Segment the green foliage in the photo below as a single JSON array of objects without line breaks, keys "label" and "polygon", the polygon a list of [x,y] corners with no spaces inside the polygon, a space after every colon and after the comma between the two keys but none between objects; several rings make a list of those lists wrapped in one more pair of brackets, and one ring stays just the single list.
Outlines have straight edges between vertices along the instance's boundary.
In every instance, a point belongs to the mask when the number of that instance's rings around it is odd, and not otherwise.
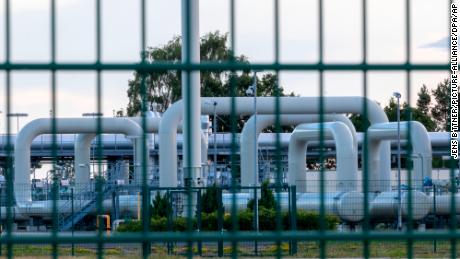
[{"label": "green foliage", "polygon": [[154,199],[152,203],[152,216],[153,218],[157,218],[168,217],[172,212],[172,208],[169,199],[168,195],[165,193],[163,196],[158,192],[157,191]]},{"label": "green foliage", "polygon": [[152,218],[150,224],[150,230],[153,231],[159,232],[160,231],[167,231],[168,229],[167,219],[166,217],[162,217],[160,218]]},{"label": "green foliage", "polygon": [[[318,230],[320,227],[320,221],[319,214],[315,212],[302,211],[298,211],[297,214],[297,229],[300,230]],[[331,215],[326,215],[325,220],[326,225],[326,229],[330,230],[335,229],[336,225],[339,223],[339,219],[335,216]]]},{"label": "green foliage", "polygon": [[142,230],[142,222],[139,220],[134,220],[132,221],[130,220],[123,223],[118,226],[117,231],[122,232],[138,232]]},{"label": "green foliage", "polygon": [[[311,212],[299,210],[297,213],[297,230],[318,230],[320,225],[319,214],[315,212]],[[276,210],[262,207],[259,212],[259,229],[263,231],[268,231],[275,230],[276,226]],[[254,216],[254,212],[248,209],[237,213],[239,230],[244,231],[249,231],[254,230],[253,224]],[[204,231],[214,231],[218,230],[218,216],[217,211],[213,213],[202,213],[201,230]],[[142,231],[142,221],[127,221],[119,226],[117,231],[122,232],[137,232]],[[168,223],[167,218],[152,218],[150,222],[150,231],[168,231]],[[172,221],[172,231],[186,231],[187,227],[187,218],[183,217],[178,217]],[[336,216],[330,215],[326,215],[325,221],[327,230],[333,230],[339,222],[339,220]],[[286,230],[290,230],[290,215],[286,212],[281,212],[282,222],[282,229]],[[230,214],[225,214],[223,218],[223,229],[232,230],[232,219]],[[197,228],[197,219],[193,217],[192,222],[193,229]]]},{"label": "green foliage", "polygon": [[[136,72],[133,79],[128,82],[129,86],[127,93],[129,100],[127,111],[128,116],[135,116],[141,109],[142,100],[141,97],[141,84],[143,76],[146,90],[145,102],[151,107],[163,112],[168,108],[170,104],[181,98],[181,75],[180,71],[172,70],[158,70],[142,75]],[[237,73],[231,73],[227,71],[217,70],[200,70],[201,80],[201,96],[230,96],[231,82],[235,84],[238,96],[244,96],[247,88],[253,81],[251,71],[244,71]],[[218,31],[204,35],[201,39],[200,48],[201,61],[212,61],[214,62],[227,61],[233,58],[236,62],[245,63],[249,62],[245,56],[233,56],[232,52],[228,47],[228,34],[222,34]],[[150,48],[146,51],[145,56],[148,62],[162,62],[166,61],[181,62],[181,37],[177,36],[163,46]],[[258,95],[262,96],[269,95],[273,95],[277,84],[277,77],[273,74],[263,74],[258,83]],[[279,88],[280,95],[284,95],[282,88]]]},{"label": "green foliage", "polygon": [[426,85],[423,85],[420,90],[418,94],[417,107],[418,110],[423,114],[428,115],[430,110],[431,97],[428,90]]},{"label": "green foliage", "polygon": [[[401,109],[400,112],[400,121],[418,121],[424,125],[428,131],[433,131],[436,127],[435,123],[429,114],[424,112],[426,109],[426,107],[418,108],[411,107],[405,102],[399,105]],[[389,102],[389,104],[383,108],[388,117],[389,121],[393,122],[397,121],[397,104],[396,99],[392,97]],[[425,100],[420,103],[427,102]],[[419,99],[418,103],[421,100]]]},{"label": "green foliage", "polygon": [[357,132],[365,132],[369,128],[370,124],[368,120],[364,118],[364,116],[360,114],[353,114],[349,117],[355,128]]},{"label": "green foliage", "polygon": [[271,230],[275,230],[276,228],[276,213],[275,209],[271,209],[264,207],[260,207],[259,212],[259,229],[263,231]]},{"label": "green foliage", "polygon": [[206,189],[206,191],[202,194],[201,199],[201,211],[205,213],[212,213],[218,210],[219,204],[220,202],[220,206],[223,206],[222,202],[219,198],[219,188],[214,184]]},{"label": "green foliage", "polygon": [[[449,131],[449,113],[450,93],[450,82],[446,79],[438,84],[436,88],[430,92],[427,86],[423,85],[418,93],[418,97],[416,107],[410,107],[404,100],[401,104],[401,111],[400,116],[401,121],[406,121],[411,120],[418,121],[424,125],[428,131]],[[369,127],[369,122],[363,118],[361,114],[351,114],[350,119],[358,132],[364,132]],[[397,104],[395,98],[391,97],[389,101],[388,105],[383,108],[388,117],[389,121],[397,121]],[[433,98],[435,102],[433,106],[431,105]]]},{"label": "green foliage", "polygon": [[436,123],[438,131],[450,131],[449,117],[450,107],[450,83],[448,79],[445,79],[444,81],[438,84],[437,88],[432,91],[433,96],[436,102],[431,111],[433,117]]},{"label": "green foliage", "polygon": [[[178,217],[173,220],[173,231],[176,231],[183,232],[187,230],[187,222],[188,218],[184,217]],[[192,218],[192,229],[196,229],[197,224],[196,218]]]},{"label": "green foliage", "polygon": [[202,213],[201,220],[201,230],[206,231],[214,231],[218,230],[218,216],[217,212],[212,212],[214,213]]},{"label": "green foliage", "polygon": [[[276,203],[275,198],[273,192],[271,188],[269,188],[269,183],[268,181],[264,181],[261,186],[261,198],[258,200],[259,210],[262,206],[263,208],[272,209],[276,209]],[[251,210],[255,209],[254,208],[254,199],[252,199],[248,201],[247,208]]]}]

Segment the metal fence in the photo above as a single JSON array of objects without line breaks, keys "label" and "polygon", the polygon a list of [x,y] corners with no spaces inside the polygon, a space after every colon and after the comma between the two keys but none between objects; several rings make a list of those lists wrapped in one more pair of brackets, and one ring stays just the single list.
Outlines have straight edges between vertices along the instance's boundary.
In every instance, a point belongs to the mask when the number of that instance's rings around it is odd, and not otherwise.
[{"label": "metal fence", "polygon": [[[152,190],[148,184],[147,169],[147,147],[143,146],[142,185],[138,188],[140,205],[141,231],[134,233],[108,233],[101,223],[95,232],[76,234],[60,231],[62,202],[59,181],[53,179],[51,193],[52,198],[51,231],[31,234],[18,232],[14,230],[15,208],[15,192],[22,187],[15,186],[13,162],[13,141],[7,137],[6,149],[7,155],[5,170],[6,184],[5,201],[6,205],[0,211],[5,217],[3,233],[0,238],[0,251],[9,257],[25,255],[51,255],[55,258],[70,254],[91,255],[95,254],[100,258],[110,255],[135,256],[149,257],[169,253],[192,257],[196,255],[222,255],[235,257],[250,255],[273,255],[279,257],[296,254],[305,257],[381,257],[381,249],[394,250],[395,254],[389,255],[412,258],[419,255],[418,250],[431,244],[438,253],[433,256],[457,258],[457,241],[459,237],[456,210],[456,182],[453,165],[450,176],[450,210],[440,222],[432,223],[437,226],[444,225],[439,231],[417,231],[416,227],[419,222],[413,218],[419,213],[412,209],[417,206],[411,191],[407,192],[405,230],[378,230],[370,218],[369,165],[364,163],[362,181],[359,185],[363,194],[361,202],[364,213],[362,221],[353,231],[330,230],[326,224],[329,212],[327,185],[323,167],[315,185],[319,193],[318,230],[310,231],[283,228],[283,216],[281,202],[276,205],[272,231],[239,231],[237,195],[241,190],[236,181],[232,181],[227,191],[231,206],[225,209],[231,214],[226,231],[197,231],[193,224],[194,206],[185,206],[183,210],[186,216],[185,231],[150,231],[150,210]],[[16,71],[48,71],[51,75],[50,95],[51,119],[54,148],[51,156],[56,173],[57,157],[57,92],[59,88],[56,78],[60,71],[92,71],[96,73],[97,96],[97,112],[102,113],[102,73],[108,71],[136,71],[143,78],[140,91],[146,96],[145,75],[150,72],[162,70],[178,70],[187,78],[183,99],[186,104],[194,104],[190,91],[190,75],[197,71],[221,70],[235,72],[246,70],[283,72],[288,71],[313,71],[319,73],[319,96],[317,110],[323,123],[326,107],[324,83],[325,72],[333,71],[362,72],[362,92],[365,99],[368,95],[368,71],[397,71],[405,73],[408,101],[411,94],[411,73],[422,71],[451,71],[448,62],[441,64],[415,64],[411,62],[411,0],[401,0],[405,3],[404,22],[400,25],[405,28],[405,60],[401,63],[368,63],[368,1],[361,0],[362,40],[361,61],[357,63],[326,63],[324,57],[324,26],[325,14],[324,1],[318,0],[318,63],[285,63],[280,61],[280,0],[266,1],[273,5],[274,33],[274,63],[241,63],[232,58],[218,62],[192,62],[190,35],[193,10],[198,1],[182,0],[185,34],[183,38],[187,55],[182,62],[148,62],[143,54],[136,63],[105,63],[101,59],[103,37],[101,22],[102,9],[101,0],[95,0],[95,13],[96,37],[95,41],[96,61],[89,63],[57,62],[57,15],[56,0],[49,0],[50,22],[50,62],[13,62],[11,58],[12,48],[12,29],[11,0],[4,0],[4,32],[5,60],[0,65],[0,70],[5,72],[5,101],[7,114],[12,113],[12,73]],[[231,170],[235,175],[231,179],[237,179],[238,165],[236,134],[239,117],[236,105],[236,82],[231,81],[230,90],[232,103],[230,117],[232,131]],[[112,189],[100,178],[96,178],[94,200],[91,205],[98,215],[104,215],[104,200]],[[273,188],[275,200],[281,201],[283,188],[280,139],[276,138],[276,170]],[[142,54],[146,49],[146,0],[140,0],[139,12],[141,43],[139,50]],[[229,0],[230,49],[235,50],[236,20],[235,12],[238,1]],[[193,139],[190,131],[186,131],[184,155],[189,164],[183,164],[186,169],[194,168],[187,156],[192,156],[191,145],[199,143],[199,139]],[[274,131],[281,134],[281,113],[280,88],[274,90],[276,99],[274,109],[276,116]],[[187,200],[186,204],[192,204],[197,194],[195,188],[186,182],[181,197]],[[146,129],[147,99],[142,97],[142,127]],[[192,114],[184,113],[184,129],[192,128]],[[8,117],[6,123],[7,134],[11,134],[16,122]],[[367,102],[363,102],[361,113],[365,119],[368,115]],[[95,157],[101,157],[102,141],[98,141]],[[367,145],[363,145],[364,160],[369,161]],[[97,117],[97,132],[102,133],[102,121]],[[407,184],[409,191],[413,185],[410,169]],[[321,125],[320,146],[325,142],[324,130]],[[411,145],[409,136],[407,146],[410,161]],[[99,160],[98,171],[102,173],[103,160]],[[318,150],[320,159],[325,156],[323,148]],[[365,133],[364,144],[369,141]],[[407,134],[411,135],[410,125]],[[446,5],[447,13],[450,5]],[[145,133],[143,139],[148,139]]]}]

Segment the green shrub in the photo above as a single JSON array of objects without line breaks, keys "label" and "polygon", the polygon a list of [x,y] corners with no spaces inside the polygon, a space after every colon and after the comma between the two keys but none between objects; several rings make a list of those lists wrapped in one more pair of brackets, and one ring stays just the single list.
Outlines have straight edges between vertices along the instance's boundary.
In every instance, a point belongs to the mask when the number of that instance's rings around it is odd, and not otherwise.
[{"label": "green shrub", "polygon": [[259,230],[265,231],[270,230],[275,230],[276,228],[276,211],[273,209],[269,209],[264,207],[260,207],[259,210]]},{"label": "green shrub", "polygon": [[[297,229],[300,230],[319,230],[320,228],[320,218],[318,213],[317,212],[313,212],[303,211],[301,210],[297,212]],[[330,230],[335,229],[336,225],[339,223],[339,219],[335,216],[331,215],[326,215],[325,220],[326,224],[326,228]]]},{"label": "green shrub", "polygon": [[201,220],[201,230],[206,231],[214,231],[218,230],[218,217],[217,212],[212,212],[214,213],[202,213]]},{"label": "green shrub", "polygon": [[[275,198],[273,192],[273,190],[269,188],[269,183],[268,181],[264,181],[261,186],[261,196],[258,200],[258,204],[259,210],[262,206],[263,207],[267,209],[276,209],[276,203]],[[247,204],[247,208],[250,210],[254,210],[254,199],[250,199]]]},{"label": "green shrub", "polygon": [[[247,231],[252,230],[253,230],[253,218],[254,216],[252,211],[248,209],[249,210],[245,210],[238,213],[238,220],[239,230]],[[230,220],[230,227],[231,225],[231,218]]]},{"label": "green shrub", "polygon": [[168,229],[167,219],[166,217],[162,217],[160,218],[152,218],[150,224],[150,231],[154,231],[156,232],[163,231],[167,231]]},{"label": "green shrub", "polygon": [[[300,210],[297,213],[297,230],[319,230],[320,226],[319,213]],[[275,230],[276,226],[276,210],[261,207],[259,210],[259,229],[262,231],[268,231]],[[240,231],[250,231],[254,229],[253,222],[254,215],[252,211],[248,209],[243,211],[238,212],[238,226]],[[217,211],[213,213],[202,213],[201,230],[206,231],[218,231],[218,216]],[[117,230],[120,232],[136,232],[142,230],[142,222],[137,220],[135,221],[130,221],[120,224]],[[167,218],[162,217],[160,218],[152,218],[150,222],[150,231],[168,231],[168,225]],[[172,226],[173,231],[187,231],[187,217],[179,217],[173,220]],[[331,230],[335,229],[340,220],[337,217],[332,215],[325,215],[326,229]],[[282,222],[282,227],[285,231],[291,229],[290,222],[291,222],[289,212],[281,212]],[[224,215],[223,222],[224,229],[231,230],[232,228],[232,220],[231,215],[227,213]],[[196,218],[192,218],[192,224],[194,230],[197,226]]]},{"label": "green shrub", "polygon": [[218,210],[219,204],[220,202],[220,206],[223,206],[222,202],[219,198],[219,188],[214,184],[206,189],[206,191],[202,194],[201,199],[201,211],[205,213],[212,213]]},{"label": "green shrub", "polygon": [[139,220],[135,220],[131,221],[131,220],[120,224],[117,229],[117,231],[122,232],[137,232],[142,230],[142,222]]},{"label": "green shrub", "polygon": [[[253,230],[253,213],[252,211],[247,209],[247,210],[242,211],[238,212],[237,216],[238,218],[238,229],[244,231],[248,231]],[[223,226],[224,224],[224,229],[229,230],[233,229],[232,228],[232,218],[231,214],[228,213],[224,215],[224,219]]]},{"label": "green shrub", "polygon": [[172,208],[169,199],[168,195],[166,193],[162,196],[160,192],[156,192],[156,194],[152,203],[152,209],[151,207],[152,217],[155,218],[161,218],[166,217],[172,213]]},{"label": "green shrub", "polygon": [[[180,231],[180,232],[188,230],[187,229],[187,222],[188,218],[184,217],[177,217],[177,218],[173,220],[173,231]],[[192,221],[192,229],[196,229],[196,218],[193,218]]]}]

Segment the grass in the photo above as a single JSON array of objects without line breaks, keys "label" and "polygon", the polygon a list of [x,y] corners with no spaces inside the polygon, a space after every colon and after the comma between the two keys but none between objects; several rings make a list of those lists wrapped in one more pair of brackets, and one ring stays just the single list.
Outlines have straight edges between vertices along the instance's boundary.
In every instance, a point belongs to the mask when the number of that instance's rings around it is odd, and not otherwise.
[{"label": "grass", "polygon": [[[380,241],[371,241],[370,246],[370,257],[377,258],[408,258],[407,243],[403,241],[384,242]],[[363,245],[361,242],[349,241],[338,242],[338,241],[331,242],[326,243],[326,254],[327,258],[363,258]],[[415,241],[413,245],[413,258],[450,258],[451,248],[449,241],[437,241],[437,252],[434,251],[433,241]],[[15,258],[49,258],[52,253],[52,247],[49,245],[40,246],[30,245],[13,245],[13,251]],[[141,246],[125,247],[121,246],[117,247],[104,248],[104,258],[114,259],[129,258],[141,258]],[[170,259],[183,258],[186,254],[187,249],[185,244],[179,245],[176,244],[173,249],[173,255],[167,255],[166,244],[158,244],[152,244],[152,258]],[[77,246],[75,248],[75,257],[71,257],[71,248],[66,246],[58,249],[60,258],[96,258],[97,249],[93,247],[92,248]],[[319,244],[316,242],[298,242],[298,253],[292,257],[299,258],[319,258]],[[259,243],[259,256],[265,257],[267,256],[271,257],[275,256],[278,247],[273,243]],[[238,255],[248,257],[254,257],[254,243],[249,242],[238,245]],[[203,245],[203,255],[207,257],[217,257],[217,243],[207,243]],[[289,245],[285,242],[281,244],[281,250],[284,257],[288,257]],[[230,244],[226,243],[224,247],[224,255],[227,257],[231,255],[232,250]],[[197,255],[196,243],[193,249],[194,254]],[[457,248],[457,253],[460,254],[460,248]],[[6,253],[5,246],[2,253]]]}]

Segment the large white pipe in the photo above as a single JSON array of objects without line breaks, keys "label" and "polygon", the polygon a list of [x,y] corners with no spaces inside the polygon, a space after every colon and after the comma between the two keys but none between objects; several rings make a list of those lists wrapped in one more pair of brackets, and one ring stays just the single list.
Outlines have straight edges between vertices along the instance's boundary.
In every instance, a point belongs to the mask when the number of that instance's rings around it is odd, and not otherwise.
[{"label": "large white pipe", "polygon": [[[266,128],[274,124],[276,119],[276,115],[257,115],[257,127],[255,124],[254,115],[245,123],[240,136],[240,161],[241,183],[242,186],[249,186],[254,184],[254,176],[258,169],[258,158],[254,153],[254,139],[258,139],[261,132]],[[320,122],[320,115],[283,114],[279,116],[280,125],[285,126],[289,125],[296,126],[302,123]],[[351,132],[353,140],[353,146],[357,154],[358,146],[357,135],[356,130],[349,118],[344,115],[338,114],[323,115],[323,122],[338,121],[345,123]],[[256,164],[256,168],[251,165]]]},{"label": "large white pipe", "polygon": [[[76,136],[74,147],[75,152],[74,155],[75,181],[75,186],[87,186],[90,182],[90,152],[91,144],[93,140],[97,135],[93,133],[83,133]],[[157,133],[160,124],[161,118],[157,117],[147,116],[146,119],[146,133]],[[203,132],[201,135],[201,161],[204,165],[207,161],[207,139]],[[142,117],[130,117],[128,118],[136,123],[141,127],[142,125]],[[142,175],[136,175],[134,181],[136,183],[140,184],[142,180]],[[178,130],[182,132],[182,125],[179,125]],[[154,144],[149,141],[149,146]],[[151,164],[149,160],[148,169]]]},{"label": "large white pipe", "polygon": [[[414,164],[413,170],[411,175],[412,185],[414,188],[420,190],[423,185],[423,178],[426,176],[431,177],[432,171],[432,153],[430,139],[427,130],[420,122],[414,121],[407,122],[406,120],[400,123],[400,133],[402,138],[409,138],[409,123],[410,125],[410,140],[413,148],[412,157]],[[397,139],[398,135],[397,126],[398,128],[398,122],[391,122],[389,123],[381,123],[372,125],[368,130],[368,146],[369,158],[371,161],[374,156],[378,156],[379,146],[383,140],[392,140]],[[369,168],[370,174],[375,169],[371,166]],[[378,184],[376,183],[370,182],[370,184]],[[386,173],[389,175],[390,171]]]},{"label": "large white pipe", "polygon": [[357,151],[354,146],[351,133],[347,126],[341,122],[326,122],[321,125],[320,123],[310,124],[302,124],[296,127],[291,136],[288,153],[288,181],[289,185],[296,185],[299,192],[306,192],[306,177],[305,156],[307,149],[308,142],[314,140],[319,140],[321,131],[323,129],[324,139],[334,138],[336,145],[337,167],[336,171],[337,177],[337,191],[356,191],[357,175]]},{"label": "large white pipe", "polygon": [[[87,186],[90,182],[90,154],[91,144],[96,135],[95,133],[84,133],[82,134],[78,134],[75,140],[74,149],[74,157],[75,179],[75,186],[84,188],[83,187]],[[147,111],[145,121],[146,122],[145,131],[147,133],[153,133],[158,131],[159,126],[161,119],[160,117],[155,117],[154,113],[150,111]],[[139,127],[142,127],[142,117],[129,117],[127,118],[139,125]],[[134,182],[140,184],[142,180],[142,174],[135,174],[134,177],[135,177]],[[148,161],[147,166],[148,170],[150,167],[150,161]],[[148,147],[150,146],[151,142],[148,138]],[[137,149],[136,143],[134,143],[134,148]]]},{"label": "large white pipe", "polygon": [[[15,141],[14,158],[14,162],[15,172],[14,176],[15,186],[15,197],[18,204],[31,201],[30,161],[30,150],[33,139],[39,135],[53,133],[69,134],[78,133],[97,133],[97,119],[87,118],[60,118],[56,119],[56,126],[53,132],[51,125],[52,119],[48,118],[43,118],[34,120],[25,125],[18,134]],[[138,142],[141,138],[143,133],[141,129],[137,124],[126,118],[101,118],[101,131],[104,133],[122,133]],[[142,145],[139,144],[135,150],[134,159],[138,164],[142,164]],[[139,174],[140,171],[135,173]]]},{"label": "large white pipe", "polygon": [[[181,108],[185,116],[183,124],[185,126],[183,130],[184,135],[183,156],[184,179],[186,183],[191,180],[190,185],[197,185],[196,179],[201,178],[201,146],[197,140],[200,139],[201,130],[200,119],[201,114],[200,99],[200,71],[192,71],[182,70],[181,85],[182,83],[182,99],[185,105]],[[196,64],[200,63],[200,46],[199,23],[199,0],[182,0],[182,63],[187,64]]]},{"label": "large white pipe", "polygon": [[[183,116],[184,102],[180,100],[171,105],[163,115],[159,131],[160,137],[160,187],[177,187],[177,150],[176,141],[177,127]],[[368,99],[361,97],[323,97],[323,113],[351,113],[362,114],[364,102],[367,106],[367,113],[368,119],[371,124],[388,122],[387,116],[377,103]],[[279,97],[280,107],[279,113],[283,114],[318,114],[320,111],[319,97]],[[208,115],[216,113],[218,115],[227,115],[231,114],[232,97],[201,97],[201,112]],[[235,115],[251,115],[254,111],[253,103],[254,97],[235,97]],[[277,111],[275,107],[276,101],[276,97],[257,97],[257,110],[258,114],[273,114]],[[379,155],[375,160],[376,164],[381,160],[385,161],[379,165],[380,171],[385,173],[390,172],[390,143],[386,142],[381,145]],[[381,190],[375,189],[369,191],[381,191],[390,189],[389,181],[387,186],[382,186]],[[372,175],[371,177],[378,178],[378,175]]]}]

